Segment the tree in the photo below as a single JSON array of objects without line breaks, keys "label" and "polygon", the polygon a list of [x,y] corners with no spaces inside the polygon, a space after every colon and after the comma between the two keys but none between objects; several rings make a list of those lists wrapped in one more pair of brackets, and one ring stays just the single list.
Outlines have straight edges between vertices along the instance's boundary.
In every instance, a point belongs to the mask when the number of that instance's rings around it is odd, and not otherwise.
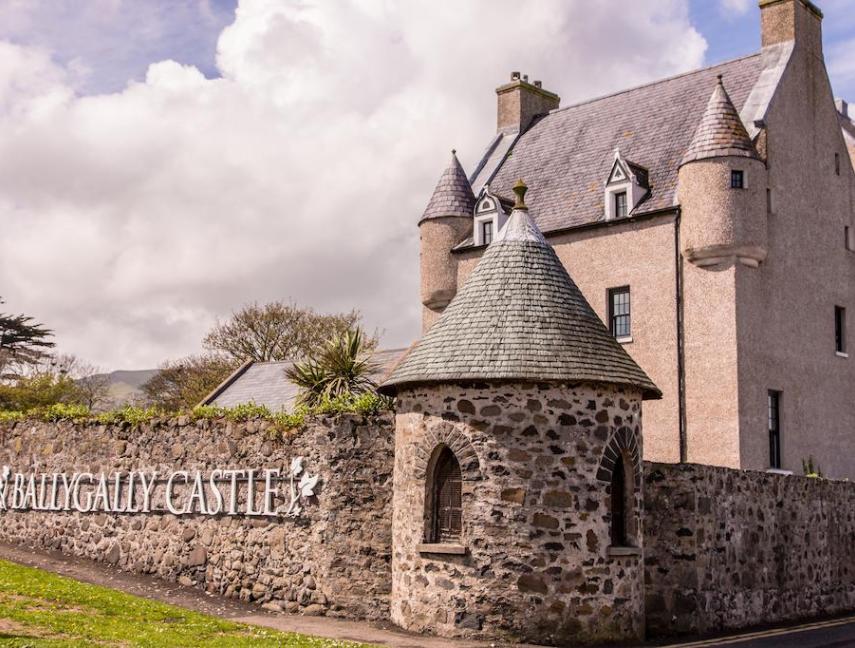
[{"label": "tree", "polygon": [[[273,302],[263,305],[253,304],[245,306],[224,323],[218,323],[204,338],[203,345],[211,352],[224,354],[238,362],[249,360],[260,361],[301,360],[308,357],[332,337],[357,327],[362,319],[359,311],[329,315],[318,314],[313,309],[300,307],[293,303]],[[365,343],[376,344],[376,335]]]},{"label": "tree", "polygon": [[66,375],[56,375],[49,373],[37,373],[29,376],[21,376],[11,383],[0,384],[0,410],[25,411],[34,408],[47,407],[58,403],[75,404],[79,393],[73,379]]},{"label": "tree", "polygon": [[[20,370],[22,366],[35,364],[43,360],[47,355],[47,350],[55,346],[54,342],[48,339],[53,336],[53,332],[42,325],[35,322],[33,318],[22,314],[14,315],[0,313],[0,379],[15,379],[20,377]],[[0,304],[4,303],[0,297]]]},{"label": "tree", "polygon": [[75,402],[85,406],[94,411],[106,408],[110,400],[110,386],[108,376],[99,368],[73,355],[61,355],[55,357],[51,364],[54,372],[68,376],[73,380],[77,390]]},{"label": "tree", "polygon": [[107,403],[109,396],[109,385],[107,376],[99,372],[97,368],[72,355],[45,356],[40,362],[28,364],[23,373],[0,384],[0,409],[23,411],[33,408],[45,407],[59,403],[82,405],[92,410],[96,410]]},{"label": "tree", "polygon": [[212,354],[199,356],[191,356],[181,359],[164,363],[153,377],[141,387],[150,404],[169,411],[175,411],[193,408],[209,393],[223,381],[239,365],[235,360],[219,355]]},{"label": "tree", "polygon": [[377,371],[377,366],[369,359],[373,344],[364,335],[358,327],[336,335],[329,339],[320,352],[312,355],[306,361],[295,363],[285,371],[288,379],[300,388],[298,402],[311,406],[315,405],[327,398],[333,398],[346,394],[361,394],[376,389],[376,384],[370,376]]}]

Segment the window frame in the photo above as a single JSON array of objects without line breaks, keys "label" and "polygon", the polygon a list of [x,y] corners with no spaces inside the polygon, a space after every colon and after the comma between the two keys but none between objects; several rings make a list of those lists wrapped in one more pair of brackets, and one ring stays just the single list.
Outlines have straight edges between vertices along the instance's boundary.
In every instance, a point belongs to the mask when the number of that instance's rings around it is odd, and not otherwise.
[{"label": "window frame", "polygon": [[747,185],[746,184],[746,175],[744,170],[740,169],[731,169],[730,178],[730,189],[745,189]]},{"label": "window frame", "polygon": [[[484,220],[480,222],[480,226],[481,242],[482,245],[489,245],[493,240],[494,233],[493,231],[494,227],[494,223],[492,219],[488,220]],[[488,233],[488,228],[489,230],[489,236]]]},{"label": "window frame", "polygon": [[781,408],[782,392],[777,390],[768,390],[767,397],[767,422],[769,445],[769,463],[771,469],[779,470],[782,469],[781,452]]},{"label": "window frame", "polygon": [[846,327],[847,321],[846,312],[846,308],[835,304],[835,351],[838,356],[848,357]]},{"label": "window frame", "polygon": [[[461,543],[463,528],[462,489],[462,470],[458,459],[454,452],[447,445],[441,445],[435,451],[435,456],[426,489],[428,498],[426,509],[428,516],[425,527],[425,539],[427,543],[441,545],[456,545]],[[447,464],[451,463],[451,481],[442,480],[441,473]],[[450,506],[443,503],[443,487],[448,487],[448,492],[454,501]],[[444,513],[442,508],[451,508],[450,514],[446,516],[451,520],[448,527],[443,527]]]},{"label": "window frame", "polygon": [[[628,191],[626,189],[613,192],[614,212],[614,218],[616,219],[627,218],[629,214],[628,203]],[[621,206],[621,199],[623,204]]]},{"label": "window frame", "polygon": [[495,236],[499,228],[499,222],[498,213],[494,211],[481,214],[477,214],[474,218],[473,237],[474,246],[481,246],[486,245],[483,240],[483,223],[488,222],[492,223],[492,235]]},{"label": "window frame", "polygon": [[[620,342],[632,342],[632,309],[631,288],[628,284],[621,286],[615,287],[607,289],[608,323],[609,331],[614,338]],[[626,294],[626,299],[625,304],[626,312],[616,312],[616,307],[615,298]],[[625,318],[626,328],[625,332],[618,328],[617,318]],[[621,330],[620,334],[617,332]]]},{"label": "window frame", "polygon": [[627,517],[632,508],[628,500],[626,462],[623,452],[620,452],[613,466],[610,487],[610,542],[612,547],[630,547],[629,534],[629,526]]}]

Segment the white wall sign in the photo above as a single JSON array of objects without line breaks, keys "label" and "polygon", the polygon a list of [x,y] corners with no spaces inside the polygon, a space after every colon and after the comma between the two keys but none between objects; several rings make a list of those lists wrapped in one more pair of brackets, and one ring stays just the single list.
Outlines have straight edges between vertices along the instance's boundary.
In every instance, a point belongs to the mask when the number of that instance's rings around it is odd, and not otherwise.
[{"label": "white wall sign", "polygon": [[260,469],[215,469],[208,472],[182,470],[161,474],[156,471],[133,471],[125,473],[91,473],[87,472],[63,473],[14,472],[9,466],[3,466],[0,472],[0,512],[10,510],[27,510],[51,512],[74,511],[85,513],[158,513],[245,516],[271,516],[298,517],[303,511],[303,500],[314,495],[320,478],[303,470],[303,457],[293,458],[288,472],[276,468]]}]

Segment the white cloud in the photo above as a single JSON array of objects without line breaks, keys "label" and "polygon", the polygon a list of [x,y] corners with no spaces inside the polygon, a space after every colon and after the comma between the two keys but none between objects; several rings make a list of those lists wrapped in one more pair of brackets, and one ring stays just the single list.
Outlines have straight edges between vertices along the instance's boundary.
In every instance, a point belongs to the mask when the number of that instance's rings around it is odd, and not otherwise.
[{"label": "white cloud", "polygon": [[208,325],[247,301],[292,298],[323,310],[361,308],[369,326],[386,329],[385,344],[404,345],[419,334],[417,220],[454,145],[470,169],[494,130],[496,87],[518,68],[542,80],[568,103],[701,65],[706,43],[689,23],[686,4],[679,0],[631,2],[618,13],[610,3],[558,0],[480,0],[463,3],[390,3],[373,0],[280,2],[242,1],[234,22],[220,35],[217,62],[223,78],[207,79],[195,68],[167,60],[150,65],[145,80],[114,94],[78,96],[73,93],[75,71],[53,64],[43,50],[0,43],[0,291],[9,309],[31,313],[56,329],[62,348],[112,368],[153,366],[164,359],[196,351]]},{"label": "white cloud", "polygon": [[752,0],[720,0],[721,9],[724,13],[732,15],[734,13],[741,16],[745,14],[753,7]]}]

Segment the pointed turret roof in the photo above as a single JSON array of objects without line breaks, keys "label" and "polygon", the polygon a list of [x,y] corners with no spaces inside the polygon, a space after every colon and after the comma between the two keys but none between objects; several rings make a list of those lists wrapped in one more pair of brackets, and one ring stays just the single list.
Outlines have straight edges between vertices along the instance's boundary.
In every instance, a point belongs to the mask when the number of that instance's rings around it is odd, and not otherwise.
[{"label": "pointed turret roof", "polygon": [[456,151],[452,150],[452,157],[450,163],[442,175],[426,208],[419,222],[429,219],[448,216],[455,216],[472,217],[475,203],[475,197],[468,179],[456,155]]},{"label": "pointed turret roof", "polygon": [[460,290],[437,321],[404,358],[380,388],[390,394],[404,384],[490,380],[505,381],[596,382],[631,386],[641,389],[645,398],[660,398],[661,392],[609,332],[588,303],[530,216],[523,200],[525,184],[514,188],[518,198],[513,212]]},{"label": "pointed turret roof", "polygon": [[758,155],[749,135],[723,84],[722,76],[719,74],[717,83],[710,98],[705,112],[690,144],[681,162],[681,166],[692,161],[717,157],[730,156],[745,157],[757,159]]}]

